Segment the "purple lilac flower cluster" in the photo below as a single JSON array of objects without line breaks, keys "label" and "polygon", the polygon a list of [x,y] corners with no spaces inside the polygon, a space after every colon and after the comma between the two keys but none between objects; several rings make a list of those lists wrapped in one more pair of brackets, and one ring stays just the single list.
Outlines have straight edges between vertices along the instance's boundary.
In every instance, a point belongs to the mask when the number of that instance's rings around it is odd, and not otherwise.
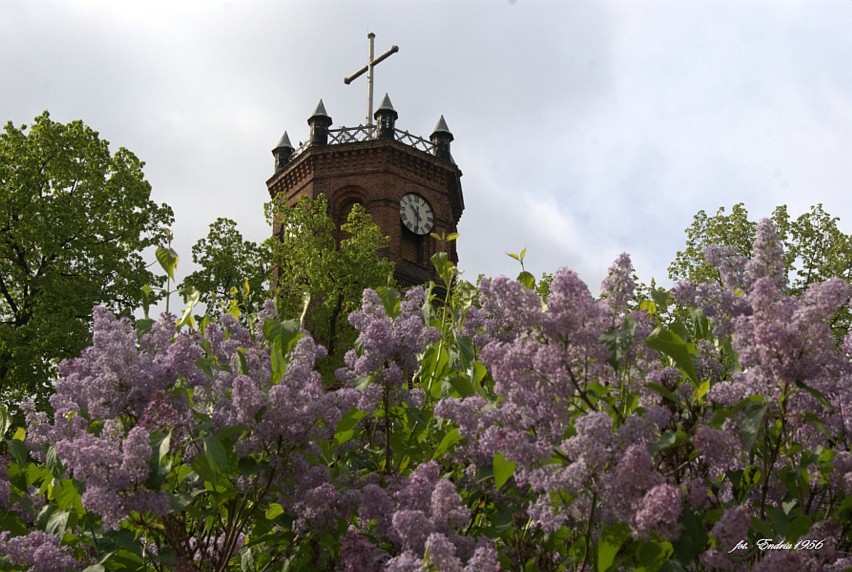
[{"label": "purple lilac flower cluster", "polygon": [[425,292],[421,287],[409,289],[400,304],[398,316],[390,316],[376,291],[367,288],[362,294],[362,307],[349,316],[349,321],[359,333],[358,344],[360,349],[347,352],[344,359],[346,367],[339,370],[336,375],[341,381],[352,384],[358,378],[371,377],[375,382],[367,386],[359,403],[359,409],[370,411],[376,407],[380,399],[386,396],[392,405],[403,402],[422,403],[423,398],[422,389],[409,387],[406,383],[419,366],[418,357],[428,346],[440,337],[441,332],[425,323],[423,311]]},{"label": "purple lilac flower cluster", "polygon": [[[367,484],[361,491],[361,504],[357,527],[350,528],[342,544],[345,570],[415,571],[429,565],[430,569],[465,572],[495,572],[500,569],[496,551],[490,542],[481,542],[475,547],[471,538],[459,533],[468,523],[471,515],[452,482],[440,477],[440,468],[435,461],[419,465],[407,478],[401,479],[393,488],[387,490],[375,484]],[[367,538],[375,537],[398,553],[392,557]]]},{"label": "purple lilac flower cluster", "polygon": [[10,537],[9,532],[0,532],[0,555],[6,556],[13,564],[29,566],[31,572],[68,572],[80,569],[80,564],[71,556],[70,551],[67,547],[60,546],[59,537],[40,531],[34,531],[22,536]]},{"label": "purple lilac flower cluster", "polygon": [[[606,295],[597,302],[576,274],[565,269],[554,276],[546,307],[523,284],[498,278],[483,285],[479,309],[470,309],[475,319],[467,325],[497,325],[500,334],[488,337],[480,331],[481,358],[493,372],[496,405],[479,396],[441,399],[435,414],[453,421],[466,441],[456,453],[461,460],[487,466],[498,451],[515,464],[514,481],[534,492],[527,512],[543,530],[553,531],[567,524],[585,522],[593,508],[605,519],[620,518],[634,525],[636,535],[669,534],[676,528],[667,525],[680,514],[680,491],[665,487],[650,492],[664,481],[655,469],[647,448],[671,417],[655,397],[646,396],[645,417],[633,413],[614,427],[611,415],[597,409],[585,393],[591,382],[615,388],[618,382],[602,334],[620,327],[628,318],[641,325],[647,317],[629,309],[634,286],[629,256],[619,256],[603,285]],[[624,358],[653,379],[653,353],[633,350]],[[672,506],[655,521],[649,514],[666,502]],[[651,329],[637,326],[635,336],[641,340]],[[552,504],[550,498],[569,499]],[[628,385],[639,382],[628,375]]]},{"label": "purple lilac flower cluster", "polygon": [[[52,446],[70,476],[84,485],[82,506],[100,516],[106,528],[117,528],[132,513],[163,517],[171,510],[169,494],[158,488],[149,488],[152,434],[170,435],[168,454],[177,462],[191,463],[202,450],[199,443],[221,429],[240,436],[232,446],[237,456],[267,463],[269,472],[239,478],[234,485],[257,502],[259,491],[274,497],[294,515],[302,528],[321,527],[328,512],[341,503],[333,486],[328,483],[328,469],[313,462],[319,455],[318,443],[329,440],[340,417],[354,406],[358,399],[354,390],[326,391],[313,363],[323,352],[304,331],[289,353],[286,369],[281,379],[273,379],[269,347],[227,313],[201,331],[177,331],[173,317],[164,315],[139,342],[131,323],[95,308],[93,344],[77,359],[62,362],[61,375],[51,400],[54,410],[53,419],[26,404],[27,443],[34,458],[44,460]],[[222,558],[212,535],[207,545],[195,547],[197,558]],[[188,547],[187,540],[167,526],[166,534],[179,535],[163,541]],[[237,545],[229,542],[228,551],[237,550]]]}]

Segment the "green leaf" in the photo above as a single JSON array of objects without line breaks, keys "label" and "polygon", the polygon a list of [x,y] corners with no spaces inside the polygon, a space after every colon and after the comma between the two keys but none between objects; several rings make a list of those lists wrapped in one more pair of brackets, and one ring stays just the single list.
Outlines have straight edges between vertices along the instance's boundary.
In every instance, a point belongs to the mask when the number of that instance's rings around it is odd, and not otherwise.
[{"label": "green leaf", "polygon": [[697,403],[702,397],[707,394],[710,388],[710,380],[708,379],[698,385],[698,386],[694,392],[692,398],[693,403]]},{"label": "green leaf", "polygon": [[597,572],[607,572],[612,566],[615,560],[617,554],[624,541],[630,537],[630,530],[629,525],[619,522],[610,525],[605,528],[602,533],[597,548],[597,559],[596,568]]},{"label": "green leaf", "polygon": [[395,288],[387,287],[377,287],[376,292],[381,300],[386,313],[389,317],[394,318],[398,316],[400,308],[401,295],[400,291]]},{"label": "green leaf", "polygon": [[438,275],[441,279],[445,286],[449,286],[454,278],[456,271],[455,265],[450,261],[447,252],[438,252],[431,257],[431,260],[435,268]]},{"label": "green leaf", "polygon": [[503,455],[504,454],[498,452],[493,458],[493,471],[496,490],[500,490],[505,483],[513,476],[517,462],[507,460]]},{"label": "green leaf", "polygon": [[639,307],[640,311],[646,312],[648,314],[652,316],[657,314],[657,305],[651,300],[641,300]]},{"label": "green leaf", "polygon": [[144,318],[136,320],[134,327],[137,338],[141,338],[145,334],[150,332],[155,322],[153,319]]},{"label": "green leaf", "polygon": [[428,347],[421,360],[420,380],[426,384],[427,393],[436,399],[441,397],[441,385],[440,380],[444,379],[448,374],[449,358],[449,353],[445,346],[439,343]]},{"label": "green leaf", "polygon": [[691,346],[676,334],[663,326],[659,326],[646,338],[645,342],[648,346],[661,352],[670,357],[680,369],[688,375],[693,382],[699,383],[696,367],[692,357]]},{"label": "green leaf", "polygon": [[477,393],[481,393],[483,389],[482,386],[482,382],[487,374],[487,369],[485,365],[478,361],[473,362],[473,369],[472,373],[471,378],[474,388]]},{"label": "green leaf", "polygon": [[56,484],[54,488],[54,498],[59,509],[67,511],[73,511],[78,514],[82,514],[84,510],[83,507],[81,494],[71,479],[63,479]]},{"label": "green leaf", "polygon": [[786,535],[787,541],[794,542],[798,540],[811,529],[813,522],[811,518],[807,515],[802,515],[793,520],[790,524],[787,530]]},{"label": "green leaf", "polygon": [[437,459],[443,456],[450,448],[461,440],[461,437],[457,428],[452,428],[444,437],[436,449],[431,459]]},{"label": "green leaf", "polygon": [[22,466],[26,464],[28,456],[28,451],[26,445],[21,440],[15,439],[6,439],[5,442],[10,452],[17,463]]},{"label": "green leaf", "polygon": [[668,303],[669,296],[668,292],[664,289],[660,288],[653,288],[651,291],[651,297],[656,306],[662,307],[666,307]]},{"label": "green leaf", "polygon": [[459,357],[462,365],[462,369],[467,369],[474,360],[475,354],[472,337],[470,336],[456,336],[456,344],[458,348]]},{"label": "green leaf", "polygon": [[460,397],[468,397],[475,394],[476,392],[469,377],[461,373],[455,372],[448,379],[451,386]]},{"label": "green leaf", "polygon": [[740,424],[739,431],[747,450],[750,450],[754,442],[762,424],[764,416],[768,408],[768,404],[758,403],[753,403],[745,410],[743,418]]},{"label": "green leaf", "polygon": [[679,562],[690,562],[698,558],[700,554],[704,551],[708,541],[708,534],[704,524],[704,514],[699,515],[687,508],[683,512],[679,520],[683,527],[682,533],[677,539],[673,541],[673,546]]},{"label": "green leaf", "polygon": [[219,439],[214,436],[207,436],[203,442],[205,456],[214,474],[219,475],[223,473],[228,464],[229,458],[225,448]]},{"label": "green leaf", "polygon": [[241,552],[240,562],[240,566],[241,572],[255,572],[256,568],[256,563],[254,557],[254,551],[250,548],[244,548]]},{"label": "green leaf", "polygon": [[0,405],[0,437],[3,437],[11,426],[12,422],[12,418],[9,413],[8,408],[4,405]]},{"label": "green leaf", "polygon": [[168,248],[162,247],[158,247],[155,252],[155,257],[171,280],[175,280],[175,276],[174,273],[179,261],[179,256],[175,250],[170,247]]},{"label": "green leaf", "polygon": [[360,420],[366,416],[366,413],[360,410],[353,409],[343,416],[337,426],[334,437],[335,445],[341,445],[348,441],[354,436],[355,432],[354,428]]},{"label": "green leaf", "polygon": [[185,303],[186,304],[181,317],[177,322],[177,326],[181,327],[188,324],[192,325],[193,321],[191,314],[192,311],[199,301],[201,294],[199,290],[193,287],[184,297]]},{"label": "green leaf", "polygon": [[273,520],[285,512],[281,504],[277,503],[271,503],[265,512],[265,518],[268,520]]},{"label": "green leaf", "polygon": [[57,455],[55,444],[48,447],[46,455],[45,465],[52,475],[57,478],[61,477],[62,471],[62,465]]},{"label": "green leaf", "polygon": [[658,571],[666,561],[670,559],[674,552],[672,544],[666,541],[662,542],[656,541],[646,541],[639,545],[637,552],[639,561],[643,566],[636,571],[643,571],[647,572]]},{"label": "green leaf", "polygon": [[50,516],[45,527],[45,532],[61,537],[65,532],[70,514],[70,512],[65,510],[61,510],[57,511],[54,511]]},{"label": "green leaf", "polygon": [[264,321],[263,332],[266,339],[271,343],[277,343],[285,353],[290,351],[294,347],[296,342],[302,337],[298,321],[294,320],[286,320],[268,319]]},{"label": "green leaf", "polygon": [[517,281],[523,285],[526,289],[531,290],[535,290],[535,279],[534,275],[527,271],[523,271],[517,276]]},{"label": "green leaf", "polygon": [[649,450],[652,455],[660,451],[673,447],[677,442],[677,434],[675,431],[669,430],[661,434],[658,440],[649,446]]},{"label": "green leaf", "polygon": [[795,380],[795,385],[799,388],[809,393],[817,399],[820,403],[822,405],[832,412],[836,411],[836,407],[829,401],[823,393],[816,389],[810,386],[801,380]]}]

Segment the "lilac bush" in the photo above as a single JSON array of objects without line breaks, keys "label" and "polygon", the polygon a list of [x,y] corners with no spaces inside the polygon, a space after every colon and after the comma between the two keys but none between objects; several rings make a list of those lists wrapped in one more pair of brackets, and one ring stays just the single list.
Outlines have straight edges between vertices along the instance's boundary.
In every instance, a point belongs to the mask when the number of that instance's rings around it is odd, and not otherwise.
[{"label": "lilac bush", "polygon": [[852,500],[852,334],[836,329],[836,316],[848,309],[852,287],[839,277],[816,283],[796,297],[789,294],[782,248],[772,225],[762,222],[749,260],[724,247],[710,246],[705,257],[720,270],[718,283],[680,283],[668,292],[635,284],[629,255],[617,257],[597,296],[571,270],[561,270],[538,292],[531,276],[486,278],[474,285],[458,281],[446,256],[434,260],[446,286],[441,300],[431,288],[365,290],[361,307],[348,318],[360,336],[333,379],[324,378],[315,365],[325,351],[297,322],[279,318],[272,302],[244,325],[228,313],[179,328],[170,315],[144,327],[95,309],[92,346],[77,359],[63,362],[48,412],[22,403],[25,425],[13,427],[9,415],[0,415],[5,445],[0,464],[0,568],[15,570],[297,570],[491,572],[498,570],[842,570],[850,566]]}]

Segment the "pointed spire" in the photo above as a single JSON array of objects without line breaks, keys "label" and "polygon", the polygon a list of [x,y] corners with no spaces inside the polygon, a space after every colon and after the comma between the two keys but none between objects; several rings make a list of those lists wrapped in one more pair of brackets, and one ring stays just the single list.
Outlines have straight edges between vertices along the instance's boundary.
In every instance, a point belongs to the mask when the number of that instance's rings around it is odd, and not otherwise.
[{"label": "pointed spire", "polygon": [[282,170],[290,160],[295,150],[290,141],[286,130],[277,145],[272,151],[272,153],[275,158],[275,172]]},{"label": "pointed spire", "polygon": [[385,95],[379,107],[374,114],[374,117],[377,121],[376,137],[379,139],[394,139],[395,125],[395,121],[399,117],[391,102],[387,93]]},{"label": "pointed spire", "polygon": [[441,115],[434,129],[433,128],[432,136],[438,133],[444,133],[449,134],[452,138],[452,134],[449,129],[443,115]]},{"label": "pointed spire", "polygon": [[396,112],[392,104],[388,94],[386,93],[377,111],[388,110]]},{"label": "pointed spire", "polygon": [[287,131],[285,131],[275,148],[276,150],[285,148],[294,149],[294,148],[290,141]]},{"label": "pointed spire", "polygon": [[311,118],[316,117],[327,117],[330,119],[326,110],[322,99],[320,99],[316,108]]},{"label": "pointed spire", "polygon": [[321,98],[314,113],[308,120],[308,123],[311,127],[311,144],[322,145],[327,144],[328,134],[328,130],[332,123],[332,118],[328,115]]},{"label": "pointed spire", "polygon": [[453,162],[450,150],[450,145],[454,138],[447,125],[442,114],[432,133],[430,139],[433,145],[433,152],[436,157]]}]

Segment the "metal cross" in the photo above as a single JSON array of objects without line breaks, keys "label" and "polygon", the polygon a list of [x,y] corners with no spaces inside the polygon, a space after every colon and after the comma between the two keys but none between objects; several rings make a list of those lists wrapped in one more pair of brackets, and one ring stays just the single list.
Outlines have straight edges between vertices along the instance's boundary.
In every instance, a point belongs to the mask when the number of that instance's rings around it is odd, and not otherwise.
[{"label": "metal cross", "polygon": [[[366,72],[368,77],[367,117],[367,127],[372,128],[373,122],[373,88],[374,66],[387,58],[391,55],[399,51],[399,47],[395,44],[385,53],[374,59],[374,43],[375,33],[368,33],[368,63],[363,67],[353,74],[344,79],[344,83],[348,85],[355,79],[361,76]],[[372,129],[369,130],[372,134]]]}]

